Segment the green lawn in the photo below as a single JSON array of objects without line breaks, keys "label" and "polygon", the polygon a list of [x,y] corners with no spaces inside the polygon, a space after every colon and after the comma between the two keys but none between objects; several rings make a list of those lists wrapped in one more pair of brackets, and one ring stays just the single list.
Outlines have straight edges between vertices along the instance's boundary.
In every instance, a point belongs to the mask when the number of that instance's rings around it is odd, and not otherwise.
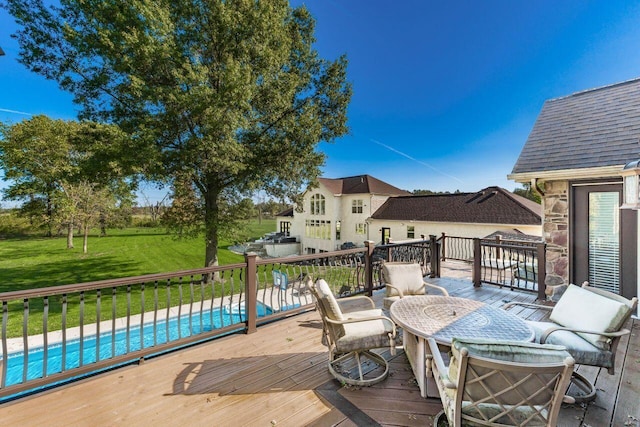
[{"label": "green lawn", "polygon": [[[0,292],[133,276],[155,273],[176,271],[203,267],[205,248],[203,238],[177,240],[160,228],[130,228],[119,230],[108,230],[108,237],[98,237],[97,229],[89,238],[88,254],[82,254],[82,237],[77,237],[74,242],[75,248],[70,250],[66,249],[66,237],[52,238],[20,238],[0,240]],[[261,225],[254,221],[247,223],[248,234],[255,238],[275,230],[275,220],[262,220]],[[219,265],[242,262],[244,258],[227,250],[228,242],[221,242],[219,250]]]}]

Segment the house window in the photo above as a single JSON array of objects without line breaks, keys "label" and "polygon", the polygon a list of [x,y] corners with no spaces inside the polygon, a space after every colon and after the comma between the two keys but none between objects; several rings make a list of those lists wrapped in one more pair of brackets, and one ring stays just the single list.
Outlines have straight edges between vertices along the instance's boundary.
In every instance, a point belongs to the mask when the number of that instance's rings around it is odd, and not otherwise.
[{"label": "house window", "polygon": [[360,214],[363,213],[363,200],[353,200],[352,203],[352,213],[356,213]]},{"label": "house window", "polygon": [[407,238],[411,238],[411,239],[415,237],[415,226],[407,226]]},{"label": "house window", "polygon": [[340,240],[341,238],[341,221],[336,221],[336,240]]},{"label": "house window", "polygon": [[327,240],[331,240],[331,222],[323,220],[306,220],[305,225],[305,236],[307,237]]},{"label": "house window", "polygon": [[313,194],[310,200],[310,211],[311,215],[325,215],[325,197],[320,194]]},{"label": "house window", "polygon": [[284,234],[286,236],[290,236],[290,232],[291,222],[287,221],[283,221],[281,222],[280,223],[280,232]]},{"label": "house window", "polygon": [[355,226],[355,230],[356,234],[361,235],[367,234],[366,233],[366,223],[357,223]]}]

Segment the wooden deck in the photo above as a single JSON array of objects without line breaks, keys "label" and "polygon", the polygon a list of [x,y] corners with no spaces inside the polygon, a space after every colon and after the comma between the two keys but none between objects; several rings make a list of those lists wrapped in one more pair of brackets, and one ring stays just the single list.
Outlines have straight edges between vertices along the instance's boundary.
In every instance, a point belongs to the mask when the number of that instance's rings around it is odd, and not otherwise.
[{"label": "wooden deck", "polygon": [[[326,366],[327,350],[320,342],[321,325],[318,313],[312,311],[259,328],[258,332],[250,335],[234,335],[148,360],[143,364],[121,368],[59,388],[0,406],[0,419],[4,425],[93,426],[133,425],[194,426],[373,426],[377,425],[398,426],[431,425],[433,416],[442,409],[439,399],[422,399],[403,351],[390,358],[391,373],[388,379],[370,388],[343,387],[329,375]],[[607,375],[606,370],[580,366],[579,371],[594,380],[598,390],[597,399],[590,406],[568,405],[562,409],[559,426],[640,426],[640,321],[635,320],[626,325],[633,328],[632,335],[621,342],[616,375]],[[477,299],[498,306],[511,300],[534,301],[534,294],[504,290],[489,286],[473,288],[470,281],[449,278],[439,280],[452,294]],[[530,310],[517,313],[527,318],[539,318],[541,313]]]}]

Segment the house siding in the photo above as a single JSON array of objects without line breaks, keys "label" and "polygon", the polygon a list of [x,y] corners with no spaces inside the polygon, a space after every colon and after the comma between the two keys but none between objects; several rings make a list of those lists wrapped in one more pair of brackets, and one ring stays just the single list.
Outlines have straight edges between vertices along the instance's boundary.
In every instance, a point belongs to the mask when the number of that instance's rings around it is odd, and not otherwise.
[{"label": "house siding", "polygon": [[403,240],[407,239],[407,226],[414,226],[415,234],[415,238],[419,238],[423,234],[427,239],[431,234],[439,237],[444,233],[449,236],[475,238],[483,238],[497,231],[513,233],[514,228],[528,235],[541,236],[542,230],[542,225],[521,225],[495,224],[453,223],[418,221],[404,221],[378,220],[372,219],[370,228],[374,233],[377,232],[377,238],[371,239],[375,241],[380,240],[380,232],[382,227],[389,227],[391,230],[391,239],[397,241]]}]

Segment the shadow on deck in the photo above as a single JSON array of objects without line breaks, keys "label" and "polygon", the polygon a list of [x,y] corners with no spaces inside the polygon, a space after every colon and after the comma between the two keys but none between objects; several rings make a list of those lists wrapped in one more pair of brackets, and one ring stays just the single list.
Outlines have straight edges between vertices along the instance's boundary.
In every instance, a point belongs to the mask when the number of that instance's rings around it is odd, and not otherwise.
[{"label": "shadow on deck", "polygon": [[[125,425],[262,426],[373,426],[377,425],[402,426],[431,425],[433,416],[442,409],[439,399],[422,399],[407,359],[401,350],[393,357],[386,353],[390,361],[390,376],[384,381],[370,388],[343,387],[330,376],[326,367],[327,351],[320,341],[321,325],[318,313],[311,311],[259,328],[255,334],[229,336],[149,360],[142,364],[118,369],[62,387],[0,406],[0,412],[4,425]],[[638,375],[640,367],[640,321],[631,321],[632,335],[621,342],[618,351],[626,353],[617,359],[616,375],[608,375],[605,370],[581,366],[579,371],[594,381],[598,389],[597,399],[590,406],[568,405],[562,408],[559,426],[638,426],[640,417],[640,383]],[[469,280],[461,277],[435,280],[453,295],[476,299],[499,307],[507,301],[535,301],[535,294],[484,286],[475,289]],[[540,313],[531,310],[518,313],[527,318],[540,318]],[[374,299],[381,300],[382,292],[378,292]]]}]

